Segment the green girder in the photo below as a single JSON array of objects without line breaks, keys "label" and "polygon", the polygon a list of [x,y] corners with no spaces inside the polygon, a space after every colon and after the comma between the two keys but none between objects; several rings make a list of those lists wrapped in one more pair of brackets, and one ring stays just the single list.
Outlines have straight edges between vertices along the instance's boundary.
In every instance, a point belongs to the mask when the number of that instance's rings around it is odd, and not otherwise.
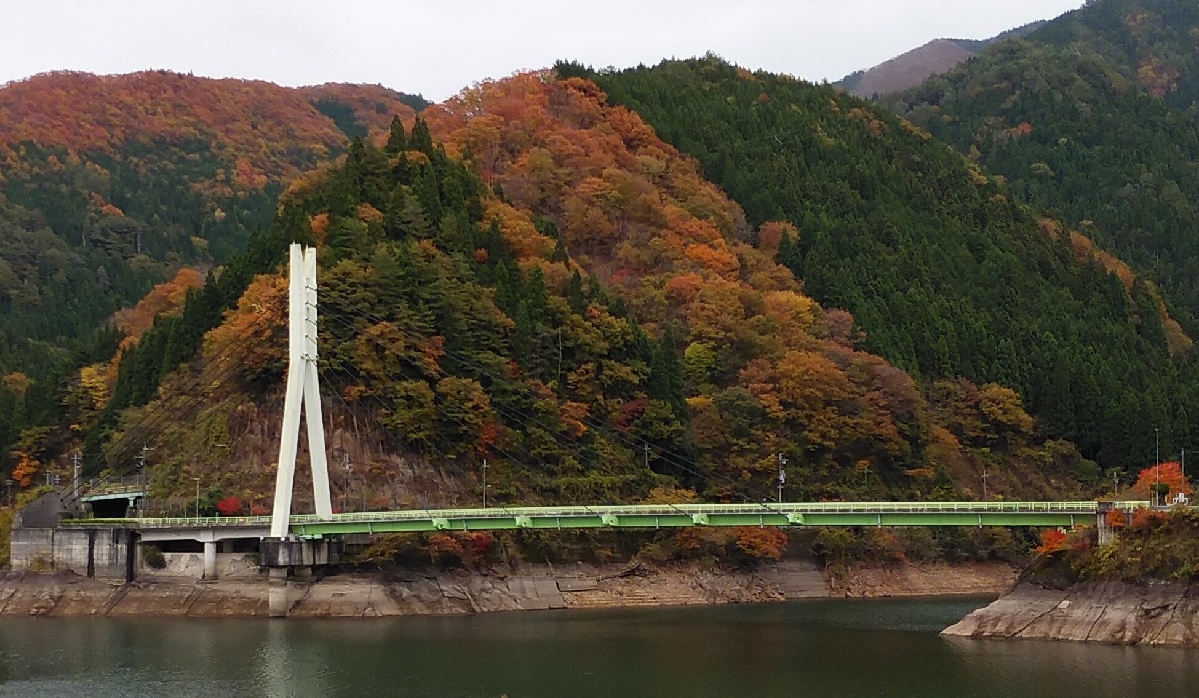
[{"label": "green girder", "polygon": [[[528,507],[342,513],[330,516],[300,515],[291,516],[290,532],[304,538],[367,533],[537,529],[628,528],[648,529],[699,526],[1000,526],[1059,527],[1094,524],[1100,505],[1094,501],[1068,502],[838,502],[734,504],[673,504],[598,506]],[[127,519],[83,519],[63,521],[64,526],[116,526],[143,529],[237,527],[270,527],[270,516],[243,517],[155,518]],[[1111,507],[1127,511],[1149,506],[1147,501],[1110,502]]]}]

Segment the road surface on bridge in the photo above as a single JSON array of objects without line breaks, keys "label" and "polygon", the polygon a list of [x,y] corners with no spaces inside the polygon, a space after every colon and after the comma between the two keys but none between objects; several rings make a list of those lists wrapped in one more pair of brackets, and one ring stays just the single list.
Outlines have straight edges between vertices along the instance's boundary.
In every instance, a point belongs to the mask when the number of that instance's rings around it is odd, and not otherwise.
[{"label": "road surface on bridge", "polygon": [[[1042,527],[1094,525],[1100,503],[1093,501],[1051,502],[840,502],[724,504],[658,504],[438,509],[342,513],[325,516],[291,515],[289,531],[300,538],[319,538],[335,534],[531,529],[628,528],[668,528],[698,526],[1019,526]],[[270,528],[271,516],[210,517],[83,519],[63,521],[68,526],[130,527],[140,530],[214,528]],[[1150,506],[1146,501],[1111,502],[1112,507],[1127,511]]]}]

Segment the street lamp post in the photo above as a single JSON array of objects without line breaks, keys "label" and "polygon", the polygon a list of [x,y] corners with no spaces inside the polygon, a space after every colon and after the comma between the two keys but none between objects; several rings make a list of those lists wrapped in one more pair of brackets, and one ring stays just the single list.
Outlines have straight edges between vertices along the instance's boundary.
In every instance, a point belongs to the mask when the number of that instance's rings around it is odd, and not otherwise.
[{"label": "street lamp post", "polygon": [[1160,507],[1160,492],[1159,488],[1160,484],[1160,446],[1159,429],[1155,427],[1154,431],[1155,433],[1155,504]]},{"label": "street lamp post", "polygon": [[778,479],[777,483],[778,489],[778,501],[780,504],[783,500],[783,490],[785,483],[786,476],[784,467],[787,463],[787,457],[782,453],[777,453],[777,459],[779,468],[778,473]]}]

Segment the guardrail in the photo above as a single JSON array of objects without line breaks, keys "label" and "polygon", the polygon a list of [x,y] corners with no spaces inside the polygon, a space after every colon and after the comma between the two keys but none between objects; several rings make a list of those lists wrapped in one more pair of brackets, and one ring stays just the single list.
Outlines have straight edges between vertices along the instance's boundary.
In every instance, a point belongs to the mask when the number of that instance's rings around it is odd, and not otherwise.
[{"label": "guardrail", "polygon": [[116,479],[94,478],[80,483],[76,493],[81,497],[122,494],[145,490],[145,481],[139,476],[128,476]]},{"label": "guardrail", "polygon": [[[756,515],[823,514],[988,514],[992,513],[1035,514],[1039,513],[1093,515],[1098,511],[1099,502],[1093,501],[1052,502],[988,502],[841,502],[718,504],[654,504],[532,507],[501,507],[340,513],[326,516],[296,514],[290,517],[290,525],[420,521],[435,519],[510,519],[514,517],[563,518],[606,516],[644,516],[750,514]],[[118,525],[145,528],[233,527],[262,527],[270,525],[271,516],[171,517],[127,519],[80,519],[63,521],[63,525]],[[1116,509],[1132,510],[1151,506],[1148,501],[1119,501],[1110,503]]]}]

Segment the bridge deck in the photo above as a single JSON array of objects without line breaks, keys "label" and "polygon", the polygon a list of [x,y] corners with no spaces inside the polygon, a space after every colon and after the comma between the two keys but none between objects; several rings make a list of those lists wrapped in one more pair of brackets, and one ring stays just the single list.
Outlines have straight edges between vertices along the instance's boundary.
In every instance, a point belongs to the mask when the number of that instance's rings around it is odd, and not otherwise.
[{"label": "bridge deck", "polygon": [[[1093,523],[1099,505],[1094,501],[1067,502],[837,502],[734,504],[661,504],[537,507],[507,507],[343,513],[330,516],[292,515],[289,530],[299,536],[309,538],[355,533],[412,532],[530,529],[623,528],[664,528],[698,526],[1017,526],[1046,527]],[[116,519],[91,519],[64,521],[65,526],[118,526],[138,529],[248,527],[270,526],[270,516]],[[1116,508],[1128,510],[1149,506],[1146,501],[1112,502]]]}]

